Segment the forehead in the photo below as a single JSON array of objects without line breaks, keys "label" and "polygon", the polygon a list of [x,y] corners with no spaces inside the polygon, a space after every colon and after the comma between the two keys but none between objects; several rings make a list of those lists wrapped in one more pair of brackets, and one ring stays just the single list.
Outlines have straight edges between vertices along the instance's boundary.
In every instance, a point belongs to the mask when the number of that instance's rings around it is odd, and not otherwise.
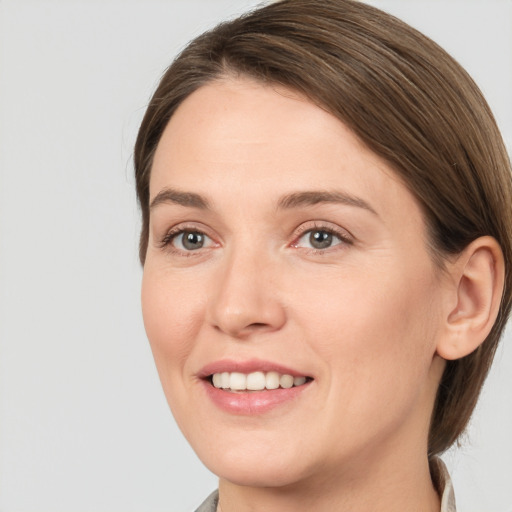
[{"label": "forehead", "polygon": [[277,86],[264,85],[250,79],[236,79],[226,78],[203,86],[186,98],[176,111],[164,131],[155,153],[150,184],[151,199],[166,186],[215,197],[236,200],[264,198],[269,201],[280,194],[313,189],[342,189],[351,194],[365,196],[365,200],[376,203],[378,209],[395,208],[399,202],[406,208],[417,208],[416,201],[389,166],[365,146],[351,130],[336,117],[293,91]]}]

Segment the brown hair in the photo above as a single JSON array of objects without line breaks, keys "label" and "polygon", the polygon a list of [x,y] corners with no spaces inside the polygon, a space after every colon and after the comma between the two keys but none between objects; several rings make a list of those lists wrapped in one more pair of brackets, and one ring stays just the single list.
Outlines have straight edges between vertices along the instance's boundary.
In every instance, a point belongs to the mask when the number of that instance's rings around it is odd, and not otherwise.
[{"label": "brown hair", "polygon": [[403,22],[377,9],[353,0],[282,0],[220,25],[191,42],[167,70],[151,100],[139,131],[134,154],[137,192],[142,212],[140,259],[144,263],[148,240],[149,210],[149,184],[153,155],[165,127],[176,109],[185,98],[204,84],[227,75],[245,75],[265,83],[279,84],[300,92],[347,124],[370,149],[389,163],[421,204],[428,229],[433,257],[440,266],[447,255],[458,253],[479,236],[490,235],[498,241],[504,253],[506,272],[505,290],[498,318],[490,334],[478,350],[460,360],[448,361],[438,392],[429,432],[429,455],[435,455],[447,449],[465,429],[487,374],[512,304],[512,186],[510,162],[492,113],[477,86],[459,64],[435,43]]}]

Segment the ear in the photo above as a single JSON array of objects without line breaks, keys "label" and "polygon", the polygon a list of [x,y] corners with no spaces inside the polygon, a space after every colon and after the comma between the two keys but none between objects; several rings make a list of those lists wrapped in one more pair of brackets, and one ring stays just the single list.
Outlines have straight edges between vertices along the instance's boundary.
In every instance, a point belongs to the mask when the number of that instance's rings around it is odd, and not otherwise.
[{"label": "ear", "polygon": [[497,241],[488,235],[477,239],[467,246],[454,262],[448,264],[448,272],[450,276],[450,298],[445,315],[445,324],[444,335],[440,337],[437,347],[437,353],[443,358],[449,360],[459,359],[471,353],[479,347],[487,337],[493,326],[498,314],[504,287],[504,277],[505,273],[503,253]]}]

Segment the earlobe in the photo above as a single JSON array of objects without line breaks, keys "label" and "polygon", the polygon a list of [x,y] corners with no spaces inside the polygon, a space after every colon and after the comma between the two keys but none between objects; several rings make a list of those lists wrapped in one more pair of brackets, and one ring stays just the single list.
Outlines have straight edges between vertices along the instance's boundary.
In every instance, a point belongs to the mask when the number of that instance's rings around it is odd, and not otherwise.
[{"label": "earlobe", "polygon": [[439,341],[437,347],[437,353],[445,359],[450,360],[458,359],[470,354],[486,339],[497,317],[504,287],[504,258],[498,242],[493,237],[485,236],[475,240],[463,251],[449,269],[454,287],[453,291],[456,295],[454,308],[452,303],[445,317],[445,334]]}]

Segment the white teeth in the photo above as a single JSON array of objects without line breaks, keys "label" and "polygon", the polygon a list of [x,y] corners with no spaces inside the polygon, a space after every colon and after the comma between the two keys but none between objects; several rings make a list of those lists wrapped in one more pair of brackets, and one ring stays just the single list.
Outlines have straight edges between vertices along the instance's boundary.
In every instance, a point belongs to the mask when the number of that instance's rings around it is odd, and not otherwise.
[{"label": "white teeth", "polygon": [[246,375],[241,373],[234,372],[230,374],[229,388],[233,390],[242,390],[246,389]]},{"label": "white teeth", "polygon": [[222,375],[223,374],[218,373],[214,374],[212,379],[213,383],[213,385],[217,388],[221,388],[222,386]]},{"label": "white teeth", "polygon": [[294,378],[290,375],[285,374],[281,376],[279,382],[281,387],[287,389],[285,388],[289,388],[293,387],[294,382]]},{"label": "white teeth", "polygon": [[225,388],[229,388],[230,386],[230,376],[229,372],[223,372],[221,375],[221,383],[220,387]]},{"label": "white teeth", "polygon": [[247,390],[261,390],[265,389],[266,383],[266,378],[264,372],[254,372],[247,375]]},{"label": "white teeth", "polygon": [[276,372],[271,371],[266,374],[266,388],[271,390],[279,388],[279,383],[280,377],[278,373]]},{"label": "white teeth", "polygon": [[212,374],[212,382],[214,387],[222,389],[228,389],[234,391],[242,391],[246,390],[253,391],[258,391],[266,389],[271,390],[281,388],[287,389],[296,386],[300,386],[306,382],[306,377],[296,377],[286,374],[279,374],[278,372],[272,371],[266,373],[259,371],[248,374],[244,374],[239,372],[225,372]]},{"label": "white teeth", "polygon": [[305,383],[306,381],[306,377],[295,377],[293,380],[294,387],[295,386],[299,386]]}]

